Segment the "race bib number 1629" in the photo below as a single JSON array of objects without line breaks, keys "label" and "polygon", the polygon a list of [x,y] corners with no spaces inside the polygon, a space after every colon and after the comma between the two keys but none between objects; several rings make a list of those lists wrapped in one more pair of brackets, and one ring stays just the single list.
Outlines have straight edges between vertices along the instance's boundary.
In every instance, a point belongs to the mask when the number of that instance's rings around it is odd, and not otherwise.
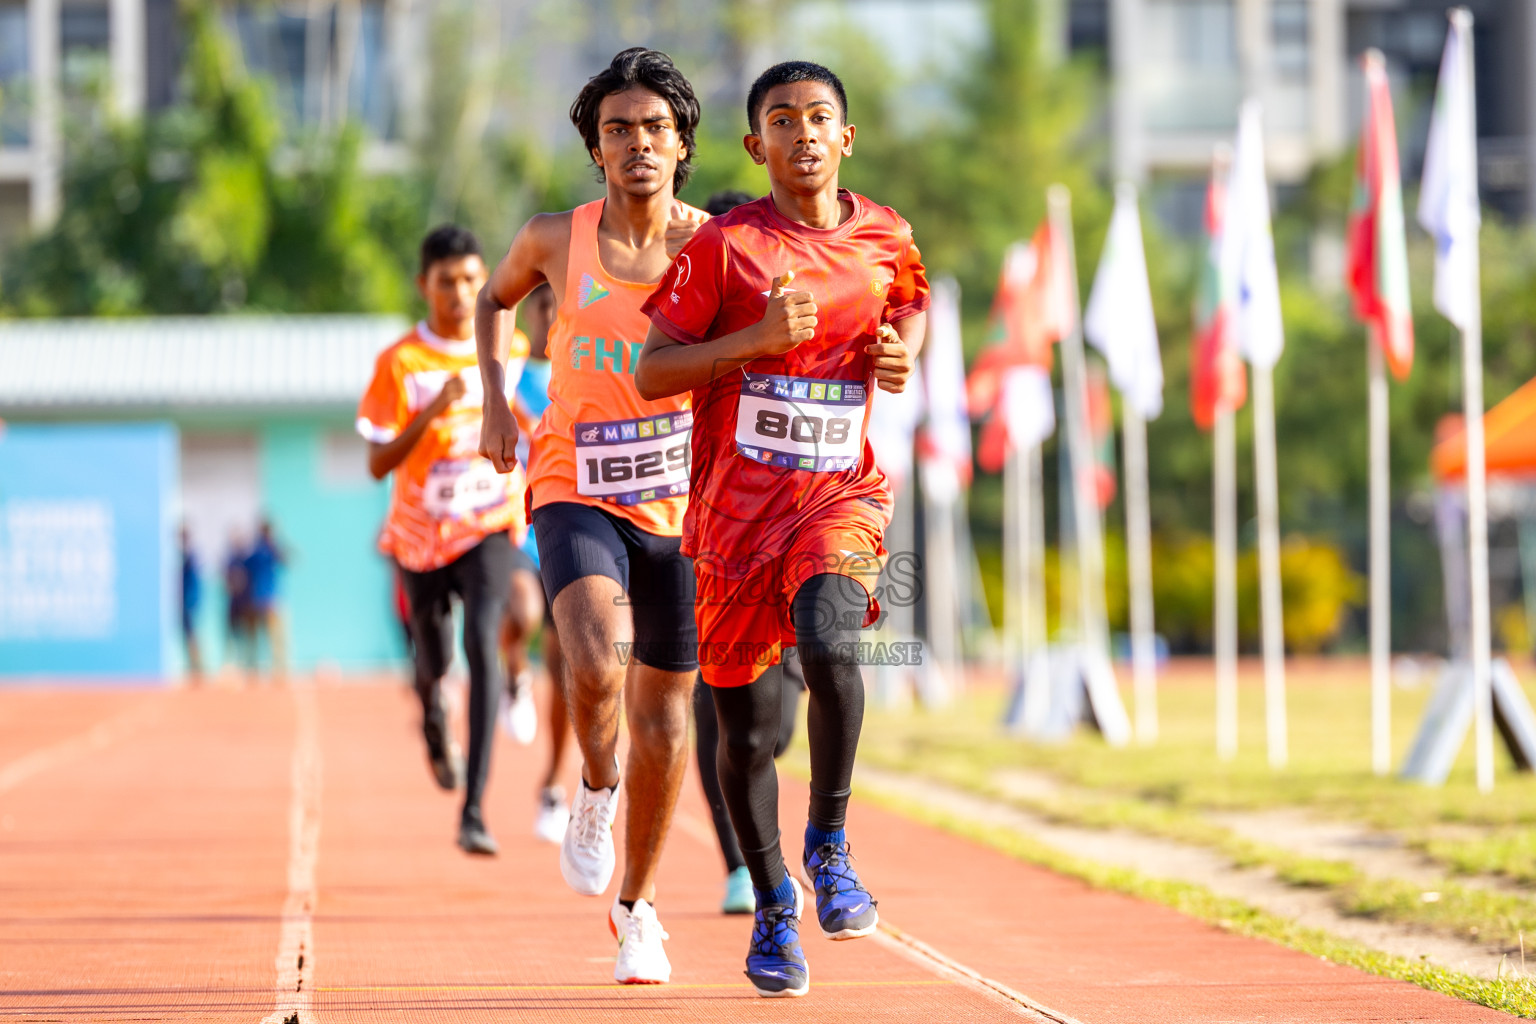
[{"label": "race bib number 1629", "polygon": [[633,420],[578,423],[574,426],[578,493],[630,505],[688,494],[692,413],[686,411]]}]

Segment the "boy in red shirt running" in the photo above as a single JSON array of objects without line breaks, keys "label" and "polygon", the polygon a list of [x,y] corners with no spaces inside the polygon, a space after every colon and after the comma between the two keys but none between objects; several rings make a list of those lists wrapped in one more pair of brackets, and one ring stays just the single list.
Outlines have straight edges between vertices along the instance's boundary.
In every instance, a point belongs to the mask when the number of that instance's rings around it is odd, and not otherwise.
[{"label": "boy in red shirt running", "polygon": [[706,222],[687,244],[644,307],[652,322],[635,374],[636,389],[647,399],[692,390],[694,418],[690,503],[684,520],[683,551],[695,557],[700,663],[713,695],[723,741],[719,761],[722,788],[756,892],[757,910],[746,973],[761,996],[799,996],[808,990],[808,973],[798,939],[801,889],[786,873],[780,848],[773,750],[781,713],[782,673],[766,671],[788,643],[798,646],[808,690],[811,796],[802,867],[815,892],[818,922],[826,936],[839,940],[870,934],[879,920],[874,904],[850,864],[844,821],[864,703],[857,634],[880,615],[873,587],[881,566],[892,497],[864,436],[872,387],[901,392],[913,370],[925,323],[929,289],[910,228],[895,212],[838,187],[839,160],[851,154],[855,128],[846,123],[846,95],[837,75],[815,63],[789,62],[764,71],[749,92],[747,150],[768,172],[772,194]]}]

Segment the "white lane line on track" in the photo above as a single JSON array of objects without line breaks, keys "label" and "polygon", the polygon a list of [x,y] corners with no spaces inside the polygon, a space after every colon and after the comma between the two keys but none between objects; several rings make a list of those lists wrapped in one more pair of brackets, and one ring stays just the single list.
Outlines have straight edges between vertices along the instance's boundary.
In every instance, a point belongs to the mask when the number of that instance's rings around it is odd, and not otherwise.
[{"label": "white lane line on track", "polygon": [[[1002,983],[981,974],[883,920],[878,931],[871,936],[877,943],[934,974],[962,985],[1004,1006],[1022,1018],[1053,1024],[1084,1024],[1078,1019],[1050,1008]],[[711,825],[687,813],[674,813],[674,823],[692,838],[712,848],[718,843]]]},{"label": "white lane line on track", "polygon": [[1007,1002],[1029,1019],[1050,1022],[1054,1024],[1084,1024],[1078,1019],[1050,1008],[1027,996],[958,962],[885,921],[881,921],[879,929],[873,936],[880,944],[941,974],[993,997]]},{"label": "white lane line on track", "polygon": [[321,817],[321,753],[319,739],[318,704],[313,683],[294,683],[291,688],[296,710],[296,734],[291,770],[290,835],[288,869],[288,892],[284,906],[276,959],[275,1010],[263,1019],[263,1024],[313,1024],[312,993],[314,962],[312,927],[316,899],[315,876]]},{"label": "white lane line on track", "polygon": [[0,767],[0,794],[13,789],[34,776],[84,755],[103,748],[145,724],[159,714],[162,704],[157,695],[135,705],[116,715],[99,722],[88,730],[49,746],[35,750]]}]

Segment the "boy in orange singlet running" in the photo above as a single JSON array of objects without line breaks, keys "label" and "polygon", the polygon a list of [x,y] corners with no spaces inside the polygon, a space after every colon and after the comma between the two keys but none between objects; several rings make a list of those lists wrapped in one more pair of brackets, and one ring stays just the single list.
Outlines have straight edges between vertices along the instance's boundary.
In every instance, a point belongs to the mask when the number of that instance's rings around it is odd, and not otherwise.
[{"label": "boy in orange singlet running", "polygon": [[584,765],[560,853],[561,875],[580,894],[601,895],[617,866],[612,831],[622,777],[616,755],[621,706],[630,730],[625,872],[608,920],[620,946],[613,977],[621,983],[662,983],[671,977],[655,907],[655,875],[686,765],[688,711],[697,664],[692,564],[678,549],[688,487],[690,413],[686,394],[648,401],[636,394],[632,374],[649,323],[639,308],[704,215],[673,198],[688,178],[699,109],[691,86],[667,56],[656,51],[632,47],[589,81],[574,102],[570,114],[606,186],[606,197],[568,212],[535,216],[521,229],[480,297],[476,332],[486,395],[481,449],[503,473],[515,469],[518,428],[505,400],[506,333],[500,316],[545,281],[554,290],[558,311],[548,339],[550,402],[531,441],[529,487],[542,576],[566,666],[567,702]]},{"label": "boy in orange singlet running", "polygon": [[895,212],[838,187],[839,160],[851,154],[856,129],[846,121],[846,94],[836,75],[820,65],[793,61],[764,71],[749,92],[747,149],[756,163],[766,165],[772,193],[703,224],[644,307],[652,323],[634,380],[642,396],[655,399],[692,390],[695,419],[691,501],[684,529],[684,550],[695,558],[701,666],[714,698],[721,735],[720,782],[756,894],[757,910],[746,973],[761,996],[795,996],[808,991],[808,972],[798,936],[802,897],[781,856],[773,749],[780,726],[782,673],[767,672],[787,643],[797,645],[807,687],[811,798],[801,866],[815,893],[818,923],[828,938],[845,939],[871,934],[878,922],[875,905],[851,866],[844,821],[865,696],[858,661],[858,632],[880,614],[872,589],[883,557],[892,496],[865,440],[872,386],[899,393],[911,374],[925,325],[929,289],[910,228]]},{"label": "boy in orange singlet running", "polygon": [[[423,240],[418,286],[428,305],[428,318],[378,356],[374,376],[358,408],[357,429],[369,443],[369,470],[376,479],[394,473],[390,505],[378,546],[397,561],[410,612],[415,685],[423,706],[423,731],[434,776],[444,789],[455,789],[464,770],[449,734],[441,683],[451,661],[453,622],[451,600],[456,594],[463,606],[465,656],[470,675],[468,768],[458,841],[467,852],[493,856],[499,847],[486,829],[481,804],[491,759],[498,702],[504,685],[497,657],[497,637],[515,567],[532,563],[516,549],[525,531],[523,475],[502,476],[478,452],[482,396],[473,339],[475,297],[488,276],[478,240],[464,228],[443,225]],[[526,356],[527,341],[519,332],[507,342],[515,366]]]}]

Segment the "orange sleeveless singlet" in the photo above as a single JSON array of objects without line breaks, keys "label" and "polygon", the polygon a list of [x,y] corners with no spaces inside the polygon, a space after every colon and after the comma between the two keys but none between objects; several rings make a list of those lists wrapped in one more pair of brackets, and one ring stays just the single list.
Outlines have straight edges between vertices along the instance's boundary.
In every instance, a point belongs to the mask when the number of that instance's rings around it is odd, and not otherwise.
[{"label": "orange sleeveless singlet", "polygon": [[611,277],[602,267],[598,253],[598,226],[604,203],[603,199],[573,209],[564,296],[548,335],[548,356],[553,365],[548,392],[550,401],[532,438],[529,477],[532,509],[556,502],[576,502],[600,507],[655,535],[679,537],[687,500],[691,420],[689,393],[654,401],[642,400],[633,386],[634,367],[651,323],[639,310],[657,284],[628,282]]}]

